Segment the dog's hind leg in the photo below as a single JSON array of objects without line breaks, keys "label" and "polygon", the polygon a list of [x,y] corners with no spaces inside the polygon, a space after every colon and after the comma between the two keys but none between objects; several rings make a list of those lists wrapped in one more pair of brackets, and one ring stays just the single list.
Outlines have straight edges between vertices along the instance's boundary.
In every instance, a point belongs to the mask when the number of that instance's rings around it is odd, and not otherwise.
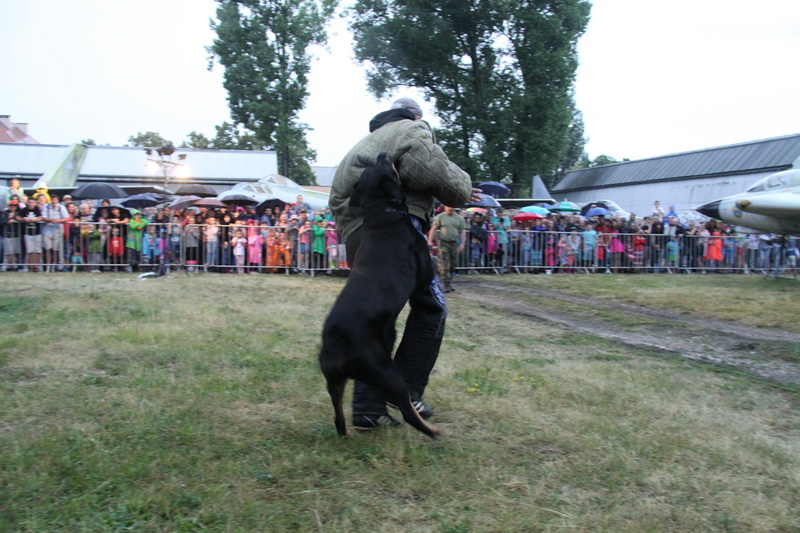
[{"label": "dog's hind leg", "polygon": [[334,410],[335,415],[334,420],[337,431],[340,435],[347,436],[347,430],[343,404],[344,393],[347,381],[347,377],[335,377],[326,375],[327,383],[327,388],[330,395]]},{"label": "dog's hind leg", "polygon": [[383,392],[388,401],[399,408],[405,421],[431,438],[435,438],[443,433],[442,429],[430,424],[423,419],[412,405],[408,390],[396,367],[392,365],[386,365],[374,366],[370,377],[364,381]]}]

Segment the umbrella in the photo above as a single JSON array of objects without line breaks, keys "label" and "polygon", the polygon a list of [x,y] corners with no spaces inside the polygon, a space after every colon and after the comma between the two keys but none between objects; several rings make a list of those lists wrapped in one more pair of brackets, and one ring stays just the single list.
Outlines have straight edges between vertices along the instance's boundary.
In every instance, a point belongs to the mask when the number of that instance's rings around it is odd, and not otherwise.
[{"label": "umbrella", "polygon": [[532,220],[543,219],[544,216],[536,213],[526,212],[519,212],[513,216],[513,219],[519,221],[528,221]]},{"label": "umbrella", "polygon": [[77,199],[102,199],[123,198],[128,196],[128,193],[116,185],[103,182],[94,182],[84,184],[72,191],[71,196]]},{"label": "umbrella", "polygon": [[155,206],[163,201],[148,194],[137,194],[129,197],[121,202],[122,205],[126,207],[138,209]]},{"label": "umbrella", "polygon": [[484,207],[501,207],[501,204],[494,198],[486,194],[479,194],[480,199],[474,202],[470,202],[466,204],[467,206]]},{"label": "umbrella", "polygon": [[584,205],[581,210],[581,214],[586,217],[586,212],[590,209],[595,207],[599,207],[603,208],[608,209],[608,207],[605,203],[601,202],[589,202]]},{"label": "umbrella", "polygon": [[218,208],[227,208],[228,206],[224,203],[214,198],[206,198],[195,201],[192,205],[197,207]]},{"label": "umbrella", "polygon": [[551,212],[548,209],[540,206],[534,205],[526,206],[520,209],[521,212],[526,212],[538,214],[544,216],[545,216]]},{"label": "umbrella", "polygon": [[477,213],[482,213],[480,214],[486,213],[486,209],[484,208],[476,207],[472,207],[465,210],[468,212]]},{"label": "umbrella", "polygon": [[277,198],[272,198],[263,201],[257,205],[256,210],[258,214],[263,214],[263,212],[268,210],[271,212],[277,205],[282,211],[287,203]]},{"label": "umbrella", "polygon": [[195,202],[201,199],[200,197],[193,195],[186,195],[188,196],[177,197],[167,206],[171,209],[181,210],[189,207],[193,206]]},{"label": "umbrella", "polygon": [[504,184],[496,181],[488,181],[479,184],[477,188],[481,190],[486,194],[494,196],[504,196],[509,193],[510,189]]},{"label": "umbrella", "polygon": [[612,214],[609,210],[602,207],[593,207],[587,211],[584,215],[587,218],[598,216],[606,216]]},{"label": "umbrella", "polygon": [[178,195],[193,195],[199,197],[216,197],[218,193],[214,188],[208,185],[198,184],[184,184],[177,188],[175,192]]},{"label": "umbrella", "polygon": [[564,200],[564,201],[558,203],[550,207],[550,211],[563,212],[580,212],[581,210],[579,206],[575,203]]},{"label": "umbrella", "polygon": [[226,204],[233,205],[254,205],[259,202],[253,197],[249,195],[243,194],[232,194],[224,197],[222,201]]}]

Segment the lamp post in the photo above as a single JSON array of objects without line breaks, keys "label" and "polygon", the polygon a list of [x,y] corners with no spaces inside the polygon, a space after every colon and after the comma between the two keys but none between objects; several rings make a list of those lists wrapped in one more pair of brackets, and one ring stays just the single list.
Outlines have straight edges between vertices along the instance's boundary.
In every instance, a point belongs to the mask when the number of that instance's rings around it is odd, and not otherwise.
[{"label": "lamp post", "polygon": [[[158,170],[163,177],[165,193],[168,191],[168,182],[171,174],[182,179],[188,177],[189,167],[181,161],[185,161],[187,154],[177,154],[178,161],[172,161],[171,156],[176,153],[176,149],[171,143],[163,147],[154,150],[150,148],[145,148],[145,152],[148,157],[146,165],[148,168]],[[154,151],[159,156],[155,159]]]}]

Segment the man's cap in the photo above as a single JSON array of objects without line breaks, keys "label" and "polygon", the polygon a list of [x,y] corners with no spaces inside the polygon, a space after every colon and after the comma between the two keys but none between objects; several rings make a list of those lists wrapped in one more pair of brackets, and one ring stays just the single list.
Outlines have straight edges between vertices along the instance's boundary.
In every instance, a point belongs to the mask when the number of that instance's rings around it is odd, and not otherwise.
[{"label": "man's cap", "polygon": [[10,200],[8,203],[8,205],[18,205],[19,202],[16,200]]},{"label": "man's cap", "polygon": [[422,117],[423,113],[420,107],[415,100],[410,98],[404,97],[397,100],[392,104],[391,109],[407,109],[417,116]]}]

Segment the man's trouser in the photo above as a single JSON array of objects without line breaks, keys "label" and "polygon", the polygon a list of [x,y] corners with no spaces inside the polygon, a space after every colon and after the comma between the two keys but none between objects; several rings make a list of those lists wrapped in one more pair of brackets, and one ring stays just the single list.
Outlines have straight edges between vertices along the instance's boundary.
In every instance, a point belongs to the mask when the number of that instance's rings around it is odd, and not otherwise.
[{"label": "man's trouser", "polygon": [[447,288],[451,285],[453,275],[456,269],[457,261],[458,246],[457,241],[447,241],[442,239],[440,242],[439,247],[441,263],[441,268],[442,281]]},{"label": "man's trouser", "polygon": [[[421,399],[438,356],[444,333],[447,312],[443,294],[437,275],[429,286],[417,289],[411,295],[409,301],[411,308],[400,344],[395,353],[394,360],[407,385],[412,401]],[[377,416],[388,414],[383,394],[361,382],[355,381],[352,407],[354,415],[366,415]],[[348,237],[346,241],[347,260],[349,265],[354,265],[356,255],[361,239],[361,227]]]}]

